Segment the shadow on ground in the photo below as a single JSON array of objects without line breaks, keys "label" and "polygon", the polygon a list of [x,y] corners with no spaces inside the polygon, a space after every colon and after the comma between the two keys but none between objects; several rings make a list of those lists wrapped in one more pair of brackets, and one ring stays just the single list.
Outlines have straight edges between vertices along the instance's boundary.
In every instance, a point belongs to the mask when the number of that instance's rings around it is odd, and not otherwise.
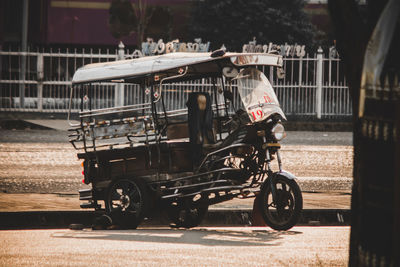
[{"label": "shadow on ground", "polygon": [[103,240],[128,241],[141,242],[150,242],[174,244],[190,244],[210,246],[278,246],[280,242],[275,242],[283,236],[302,234],[302,232],[294,231],[253,230],[251,229],[240,231],[236,230],[216,229],[189,229],[183,230],[179,229],[175,230],[167,229],[141,229],[137,230],[120,230],[116,231],[112,230],[92,231],[93,230],[73,231],[62,231],[51,235],[55,238]]}]

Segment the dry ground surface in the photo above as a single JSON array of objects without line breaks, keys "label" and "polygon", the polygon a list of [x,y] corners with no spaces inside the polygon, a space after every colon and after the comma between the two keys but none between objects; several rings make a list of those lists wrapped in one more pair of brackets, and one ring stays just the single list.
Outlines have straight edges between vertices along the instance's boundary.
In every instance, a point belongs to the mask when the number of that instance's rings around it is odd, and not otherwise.
[{"label": "dry ground surface", "polygon": [[[168,228],[144,228],[133,231],[94,231],[86,229],[82,231],[60,230],[36,230],[0,231],[0,238],[4,244],[0,248],[0,266],[198,266],[244,266],[347,266],[348,260],[349,227],[317,227],[295,227],[288,231],[274,231],[267,227],[204,228],[200,227],[188,230],[172,230]],[[83,188],[80,162],[76,159],[76,151],[67,142],[66,133],[57,131],[16,131],[0,130],[0,211],[65,210],[80,209],[76,190]],[[349,208],[353,150],[348,133],[321,133],[295,132],[283,144],[282,154],[285,169],[295,174],[303,191],[304,208]],[[252,199],[244,200],[236,200],[214,205],[214,208],[252,208]]]},{"label": "dry ground surface", "polygon": [[[76,156],[76,151],[67,141],[67,133],[62,131],[40,130],[0,130],[0,211],[9,210],[70,209],[78,208],[77,190],[88,187],[81,183],[82,175],[82,168]],[[353,150],[350,133],[291,132],[283,144],[281,152],[285,169],[296,175],[299,183],[304,193],[305,206],[327,208],[343,208],[349,206],[352,171],[352,160]],[[217,207],[238,208],[251,206],[251,201],[233,200]]]},{"label": "dry ground surface", "polygon": [[[0,146],[0,190],[9,193],[35,193],[74,192],[81,187],[82,172],[82,168],[76,156],[76,151],[67,143],[2,143]],[[345,189],[341,184],[342,180],[340,178],[346,178],[351,177],[352,167],[352,156],[353,150],[351,146],[317,146],[295,145],[287,145],[282,148],[281,153],[285,169],[296,175],[301,182],[302,177],[307,177],[328,178],[326,188],[318,188],[321,189]],[[332,178],[338,178],[331,182]]]},{"label": "dry ground surface", "polygon": [[81,231],[57,230],[0,231],[0,237],[3,244],[0,248],[0,266],[157,266],[347,266],[348,258],[349,227],[295,227],[288,231],[274,231],[269,228],[245,227],[229,227],[219,228],[199,227],[188,230],[174,230],[163,228],[158,228],[131,230],[98,231],[86,230]]}]

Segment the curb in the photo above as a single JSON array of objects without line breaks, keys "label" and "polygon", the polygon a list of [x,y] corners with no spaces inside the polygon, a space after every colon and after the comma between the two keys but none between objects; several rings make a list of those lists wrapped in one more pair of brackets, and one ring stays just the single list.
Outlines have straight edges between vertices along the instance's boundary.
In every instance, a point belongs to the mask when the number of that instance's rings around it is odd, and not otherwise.
[{"label": "curb", "polygon": [[[41,229],[64,228],[68,228],[70,224],[82,224],[86,227],[90,227],[94,219],[101,214],[101,212],[87,211],[29,211],[27,212],[0,212],[0,230],[17,229]],[[346,209],[304,209],[297,225],[300,226],[345,226],[350,224],[350,210]],[[209,210],[201,225],[204,226],[250,226],[252,209],[232,210],[214,209],[216,210]],[[169,220],[163,217],[154,217],[156,218],[147,219],[140,225],[144,227],[149,226],[169,226]]]}]

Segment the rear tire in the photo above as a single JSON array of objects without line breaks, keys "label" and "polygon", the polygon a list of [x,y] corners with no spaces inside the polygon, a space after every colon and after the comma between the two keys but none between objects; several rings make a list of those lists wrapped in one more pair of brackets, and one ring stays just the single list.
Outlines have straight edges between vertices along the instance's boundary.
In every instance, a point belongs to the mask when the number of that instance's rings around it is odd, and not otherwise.
[{"label": "rear tire", "polygon": [[105,203],[107,215],[108,213],[114,222],[111,223],[118,225],[122,228],[131,229],[136,229],[138,225],[142,222],[144,216],[148,209],[149,203],[147,191],[145,185],[138,180],[120,179],[112,183],[109,187]]},{"label": "rear tire", "polygon": [[[280,175],[275,175],[277,176],[268,178],[264,183],[261,190],[259,199],[261,212],[264,220],[267,225],[276,230],[287,230],[293,227],[298,221],[302,210],[303,204],[302,194],[298,185],[295,180],[288,179],[287,177]],[[271,178],[274,179],[277,197],[276,198],[276,203],[272,200],[271,185]]]},{"label": "rear tire", "polygon": [[167,210],[168,217],[172,222],[171,227],[176,228],[190,228],[198,226],[201,222],[205,216],[208,210],[208,205],[203,196],[197,200],[196,197],[183,199],[179,199],[171,203]]}]

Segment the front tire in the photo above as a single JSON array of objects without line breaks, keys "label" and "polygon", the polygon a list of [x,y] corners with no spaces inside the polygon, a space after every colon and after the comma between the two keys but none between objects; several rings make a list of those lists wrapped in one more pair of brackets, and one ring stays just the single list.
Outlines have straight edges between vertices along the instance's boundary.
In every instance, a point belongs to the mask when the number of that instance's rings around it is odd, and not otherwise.
[{"label": "front tire", "polygon": [[[293,180],[279,174],[275,176],[268,178],[264,183],[260,192],[260,198],[259,198],[262,215],[264,220],[267,225],[276,230],[287,230],[293,227],[297,223],[301,213],[303,205],[302,195],[298,184]],[[271,189],[271,179],[273,179],[276,192],[276,201],[273,200]]]}]

